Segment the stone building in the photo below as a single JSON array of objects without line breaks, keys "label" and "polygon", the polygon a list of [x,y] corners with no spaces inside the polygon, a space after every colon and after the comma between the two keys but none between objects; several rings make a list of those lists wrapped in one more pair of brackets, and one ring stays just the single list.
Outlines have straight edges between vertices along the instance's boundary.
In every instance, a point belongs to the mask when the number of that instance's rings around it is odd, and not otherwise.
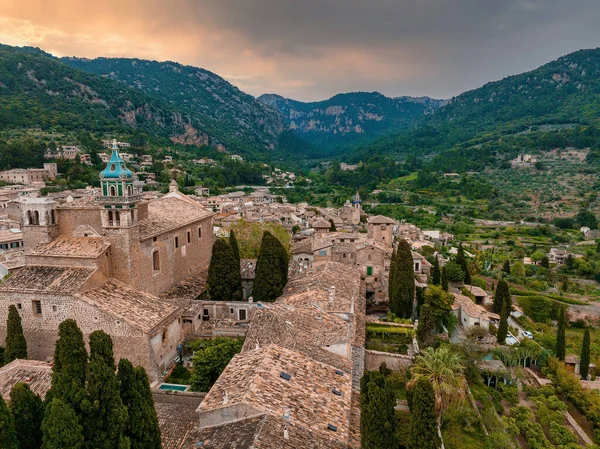
[{"label": "stone building", "polygon": [[367,226],[367,231],[368,237],[380,242],[385,245],[391,248],[393,245],[393,229],[396,221],[384,216],[378,215],[368,219]]},{"label": "stone building", "polygon": [[105,170],[101,172],[101,191],[94,195],[63,203],[47,198],[27,198],[20,202],[25,258],[25,264],[0,286],[0,341],[4,341],[6,330],[5,326],[9,304],[15,304],[21,316],[31,358],[43,360],[52,356],[59,323],[68,318],[75,319],[86,337],[95,330],[102,329],[114,339],[116,357],[125,357],[145,367],[152,379],[157,378],[176,355],[176,348],[182,337],[181,308],[177,304],[157,297],[181,281],[208,268],[213,240],[212,213],[178,191],[176,184],[171,184],[171,192],[158,199],[146,202],[133,184],[134,180],[114,144],[111,157]]},{"label": "stone building", "polygon": [[16,184],[31,185],[37,183],[43,183],[49,180],[55,180],[58,172],[56,163],[44,163],[42,168],[33,168],[21,169],[19,168],[0,172],[0,180],[4,181],[8,183]]}]

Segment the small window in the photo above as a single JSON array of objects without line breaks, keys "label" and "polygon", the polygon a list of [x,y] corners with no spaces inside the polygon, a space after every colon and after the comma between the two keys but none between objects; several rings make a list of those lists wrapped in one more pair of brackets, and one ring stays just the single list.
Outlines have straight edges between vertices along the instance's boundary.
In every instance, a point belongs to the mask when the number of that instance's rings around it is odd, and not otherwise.
[{"label": "small window", "polygon": [[110,171],[112,172],[116,171],[116,166],[115,164],[111,164],[110,167]]},{"label": "small window", "polygon": [[57,311],[58,310],[56,305],[52,305],[52,310],[55,314]]},{"label": "small window", "polygon": [[33,300],[32,303],[33,314],[36,316],[40,316],[42,314],[42,310],[41,301],[37,300]]},{"label": "small window", "polygon": [[347,254],[345,253],[343,253],[343,258],[346,259],[347,258]]},{"label": "small window", "polygon": [[167,334],[166,330],[162,332],[162,337],[161,335],[162,341],[163,345],[164,344],[167,338]]},{"label": "small window", "polygon": [[153,237],[153,242],[157,242],[157,237]]},{"label": "small window", "polygon": [[112,196],[116,196],[116,187],[114,186],[110,186],[109,189],[109,195]]},{"label": "small window", "polygon": [[178,237],[175,237],[175,248],[179,248],[179,241]]},{"label": "small window", "polygon": [[367,275],[370,276],[373,274],[373,268],[370,266],[368,266],[367,269]]},{"label": "small window", "polygon": [[22,303],[17,303],[17,305],[16,305],[18,310],[22,310]]},{"label": "small window", "polygon": [[319,256],[326,256],[326,250],[319,250]]},{"label": "small window", "polygon": [[209,315],[209,310],[207,309],[203,309],[203,315],[204,317],[208,317]]},{"label": "small window", "polygon": [[230,308],[230,313],[233,314],[234,314],[234,308]]},{"label": "small window", "polygon": [[199,239],[202,238],[202,227],[198,227],[198,237]]},{"label": "small window", "polygon": [[155,251],[154,253],[153,251],[153,268],[155,271],[159,271],[160,269],[160,258],[159,251]]},{"label": "small window", "polygon": [[287,381],[291,380],[291,375],[283,371],[280,373],[280,377],[285,380]]},{"label": "small window", "polygon": [[187,242],[188,244],[191,243],[191,233],[189,230],[187,233]]},{"label": "small window", "polygon": [[239,309],[238,314],[240,322],[241,321],[245,321],[247,318],[247,314],[245,309]]}]

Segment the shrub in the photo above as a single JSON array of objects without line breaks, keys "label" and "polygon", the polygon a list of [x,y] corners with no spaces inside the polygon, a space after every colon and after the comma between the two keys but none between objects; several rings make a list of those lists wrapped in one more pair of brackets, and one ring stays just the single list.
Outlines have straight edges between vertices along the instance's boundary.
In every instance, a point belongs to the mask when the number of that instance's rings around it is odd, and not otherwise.
[{"label": "shrub", "polygon": [[564,426],[559,424],[555,422],[550,422],[550,438],[555,445],[560,446],[566,446],[570,444],[577,444],[578,440],[577,436],[570,430]]}]

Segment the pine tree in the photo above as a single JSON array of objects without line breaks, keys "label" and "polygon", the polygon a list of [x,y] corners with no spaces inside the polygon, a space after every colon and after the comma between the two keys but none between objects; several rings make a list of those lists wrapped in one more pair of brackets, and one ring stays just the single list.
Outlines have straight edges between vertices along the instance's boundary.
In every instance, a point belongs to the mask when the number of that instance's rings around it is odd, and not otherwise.
[{"label": "pine tree", "polygon": [[510,261],[508,260],[506,260],[503,265],[502,270],[505,274],[510,275]]},{"label": "pine tree", "polygon": [[15,305],[10,304],[8,312],[6,341],[5,354],[4,356],[6,364],[18,358],[23,359],[27,359],[27,343],[24,336],[22,327],[21,318]]},{"label": "pine tree", "polygon": [[237,239],[233,230],[230,231],[229,240],[229,244],[233,252],[234,256],[238,263],[238,266],[240,263],[240,255],[239,246],[237,240]]},{"label": "pine tree", "polygon": [[433,387],[430,381],[425,378],[420,378],[411,390],[411,399],[410,403],[411,417],[409,435],[407,449],[437,449],[441,447],[441,441],[437,429],[437,419],[435,409],[435,395]]},{"label": "pine tree", "polygon": [[10,395],[10,407],[14,420],[14,424],[20,449],[39,449],[42,443],[41,425],[43,418],[43,403],[40,397],[29,389],[29,385],[24,383],[18,383],[13,386]]},{"label": "pine tree", "polygon": [[395,260],[394,274],[393,276],[394,284],[390,286],[390,307],[391,311],[401,318],[410,318],[412,315],[415,296],[414,269],[411,247],[405,239],[399,242]]},{"label": "pine tree", "polygon": [[441,284],[442,288],[444,291],[448,291],[449,289],[448,278],[447,274],[446,269],[445,267],[442,268],[441,279]]},{"label": "pine tree", "polygon": [[589,326],[586,326],[584,334],[582,347],[580,361],[580,374],[582,379],[587,380],[589,372],[590,358],[590,333]]},{"label": "pine tree", "polygon": [[464,251],[462,243],[459,244],[459,245],[455,262],[459,265],[464,274],[464,280],[465,284],[470,285],[472,281],[470,272],[469,268]]},{"label": "pine tree", "polygon": [[7,449],[19,449],[14,420],[10,411],[1,395],[0,396],[0,448]]},{"label": "pine tree", "polygon": [[43,438],[43,443],[40,449],[82,449],[84,445],[83,428],[80,424],[77,415],[71,406],[55,397],[47,407],[41,427]]},{"label": "pine tree", "polygon": [[502,305],[502,308],[500,316],[500,321],[497,333],[497,340],[499,344],[505,344],[506,339],[508,332],[508,317],[509,313],[508,308],[508,304],[505,300]]},{"label": "pine tree", "polygon": [[255,271],[255,278],[252,290],[252,295],[255,300],[260,301],[274,301],[280,296],[287,281],[287,254],[278,240],[270,232],[264,231]]},{"label": "pine tree", "polygon": [[81,402],[85,397],[85,386],[88,355],[86,350],[82,332],[73,319],[68,319],[59,324],[59,337],[55,346],[54,360],[51,389],[47,394],[45,400],[48,405],[55,397],[72,407],[76,414],[80,414],[80,406]]},{"label": "pine tree", "polygon": [[107,364],[106,356],[107,348],[102,345],[100,351],[91,353],[88,370],[87,387],[87,397],[82,403],[84,436],[85,440],[85,447],[89,449],[125,449],[130,447],[129,440],[124,434],[128,421],[127,409],[122,402],[118,380],[113,368],[114,360]]},{"label": "pine tree", "polygon": [[494,313],[500,314],[504,303],[508,303],[508,310],[510,314],[512,304],[511,303],[511,298],[510,289],[508,283],[501,279],[498,283],[495,293],[493,301],[493,309]]},{"label": "pine tree", "polygon": [[217,239],[213,245],[207,280],[208,292],[211,300],[220,301],[242,301],[242,292],[240,266],[230,245],[224,239]]},{"label": "pine tree", "polygon": [[125,433],[131,443],[131,449],[160,449],[161,445],[160,432],[157,415],[155,410],[149,383],[145,370],[141,367],[134,367],[128,360],[122,359],[119,362],[118,377],[120,388],[120,393],[123,403],[127,407],[129,418]]},{"label": "pine tree", "polygon": [[441,283],[441,274],[438,257],[437,258],[437,254],[434,258],[431,280],[433,285],[440,285]]},{"label": "pine tree", "polygon": [[361,438],[361,447],[365,449],[381,449],[394,448],[398,446],[396,434],[396,429],[397,423],[394,408],[396,404],[396,399],[394,391],[381,373],[377,371],[366,371],[361,380],[361,395],[360,402],[361,418],[360,422]]},{"label": "pine tree", "polygon": [[558,324],[556,340],[556,355],[559,360],[564,361],[566,353],[566,322],[564,306],[560,308],[558,319]]},{"label": "pine tree", "polygon": [[90,352],[90,358],[96,355],[102,358],[107,365],[114,371],[116,369],[114,361],[113,343],[111,337],[102,330],[98,330],[91,333],[89,338]]}]

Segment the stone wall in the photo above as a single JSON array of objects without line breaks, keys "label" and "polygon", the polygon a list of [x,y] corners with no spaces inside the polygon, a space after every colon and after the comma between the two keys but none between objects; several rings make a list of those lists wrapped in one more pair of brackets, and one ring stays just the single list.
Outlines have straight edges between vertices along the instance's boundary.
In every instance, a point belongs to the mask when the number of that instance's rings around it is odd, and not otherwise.
[{"label": "stone wall", "polygon": [[364,370],[370,371],[379,369],[382,363],[386,363],[387,367],[393,370],[406,369],[412,364],[412,357],[407,355],[395,354],[371,350],[365,350],[365,361]]}]

